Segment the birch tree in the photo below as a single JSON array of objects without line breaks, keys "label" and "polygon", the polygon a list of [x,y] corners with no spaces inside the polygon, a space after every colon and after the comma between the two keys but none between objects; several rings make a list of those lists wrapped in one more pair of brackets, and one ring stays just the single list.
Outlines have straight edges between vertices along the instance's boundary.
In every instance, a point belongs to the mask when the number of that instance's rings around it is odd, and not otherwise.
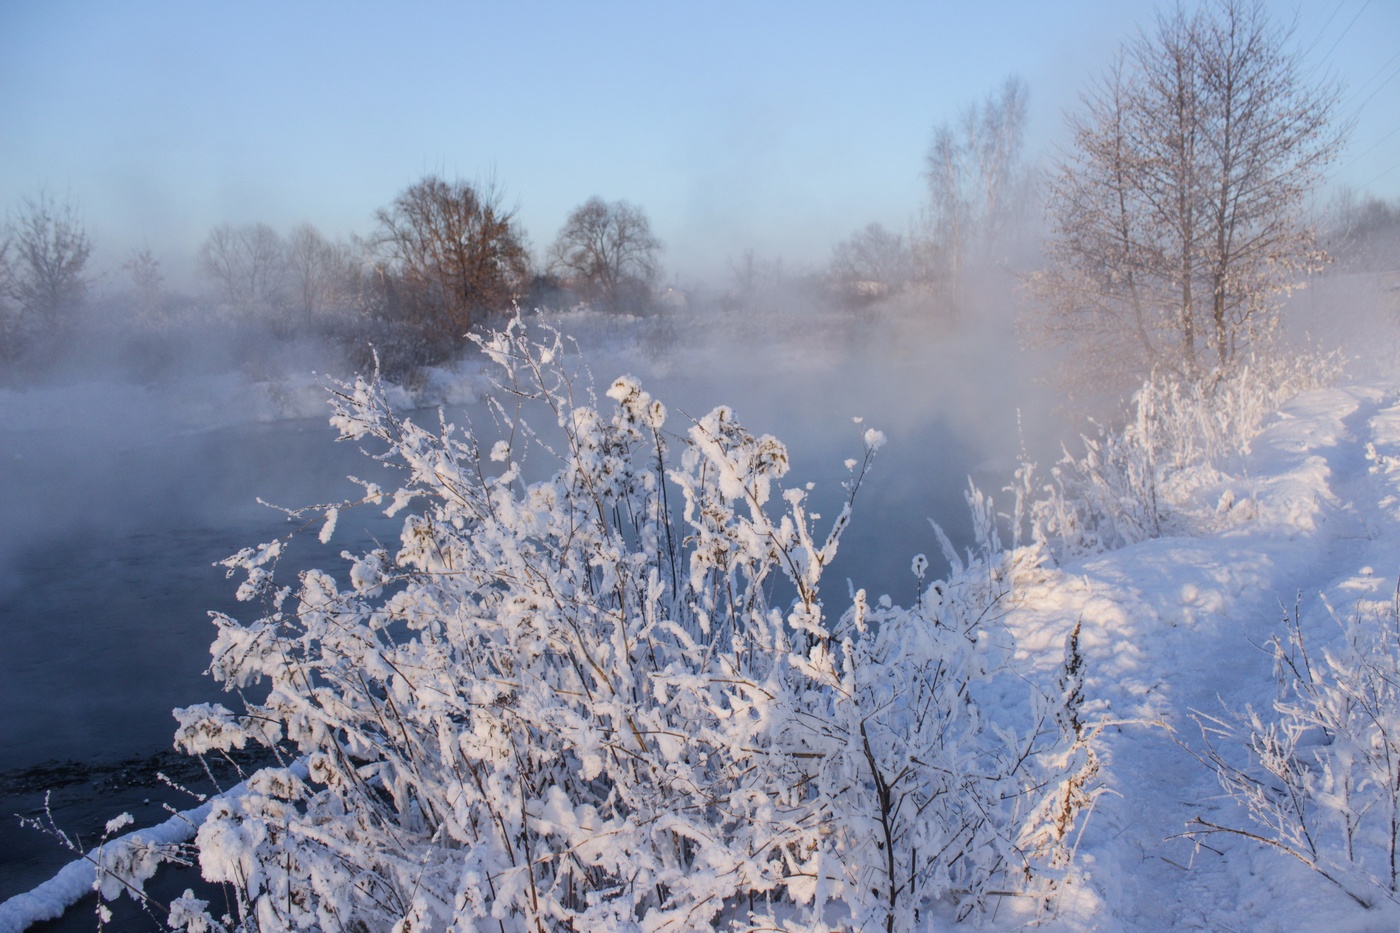
[{"label": "birch tree", "polygon": [[925,246],[930,254],[927,275],[959,282],[974,251],[986,252],[1006,229],[1022,199],[1024,175],[1020,167],[1028,100],[1027,85],[1018,77],[1010,77],[996,93],[962,111],[957,121],[938,125],[925,160],[925,176],[929,186],[928,230]]},{"label": "birch tree", "polygon": [[1259,0],[1218,0],[1191,13],[1181,8],[1158,16],[1153,28],[1123,46],[1113,66],[1083,98],[1083,107],[1069,118],[1074,141],[1052,177],[1048,210],[1053,230],[1046,248],[1051,263],[1031,281],[1046,313],[1045,330],[1060,342],[1110,351],[1094,357],[1092,367],[1139,375],[1144,368],[1166,365],[1191,377],[1226,366],[1273,327],[1282,299],[1325,260],[1304,214],[1305,200],[1340,150],[1346,131],[1335,124],[1339,93],[1334,83],[1308,83],[1288,29],[1272,21]]}]

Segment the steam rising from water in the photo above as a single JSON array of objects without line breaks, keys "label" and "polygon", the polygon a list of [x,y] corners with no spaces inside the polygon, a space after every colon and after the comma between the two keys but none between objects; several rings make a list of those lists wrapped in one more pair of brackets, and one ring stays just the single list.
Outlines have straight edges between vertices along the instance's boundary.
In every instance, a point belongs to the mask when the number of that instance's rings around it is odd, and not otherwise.
[{"label": "steam rising from water", "polygon": [[[288,530],[282,515],[257,504],[258,498],[290,507],[343,500],[358,491],[344,476],[368,477],[374,468],[350,445],[337,445],[325,421],[326,395],[307,362],[343,367],[330,352],[240,371],[199,373],[172,365],[160,379],[135,384],[127,372],[70,362],[65,379],[0,390],[0,427],[6,440],[0,482],[7,495],[7,519],[0,528],[0,612],[12,647],[0,659],[0,684],[7,684],[0,729],[11,767],[54,757],[119,754],[122,744],[168,746],[169,707],[208,698],[214,686],[201,676],[212,634],[205,610],[239,611],[213,560]],[[618,374],[633,372],[673,411],[670,427],[683,432],[685,418],[727,403],[753,431],[771,433],[789,445],[793,463],[789,483],[816,482],[815,502],[834,518],[847,458],[860,455],[858,416],[890,437],[858,500],[854,521],[828,582],[834,600],[844,597],[844,580],[905,601],[914,593],[909,561],[918,550],[938,557],[928,518],[941,522],[956,539],[967,537],[962,493],[969,472],[995,487],[1008,478],[1017,447],[1015,398],[1027,396],[1032,368],[1016,349],[1007,304],[977,318],[955,322],[880,313],[803,310],[772,318],[717,314],[670,321],[671,344],[638,346],[636,328],[604,337],[584,333],[585,353],[601,390]],[[314,558],[335,571],[339,549],[397,535],[393,522],[358,526],[347,516],[331,546]],[[590,329],[588,318],[564,315],[559,324]],[[482,430],[491,422],[478,407],[465,413]],[[1025,421],[1039,431],[1039,413]]]}]

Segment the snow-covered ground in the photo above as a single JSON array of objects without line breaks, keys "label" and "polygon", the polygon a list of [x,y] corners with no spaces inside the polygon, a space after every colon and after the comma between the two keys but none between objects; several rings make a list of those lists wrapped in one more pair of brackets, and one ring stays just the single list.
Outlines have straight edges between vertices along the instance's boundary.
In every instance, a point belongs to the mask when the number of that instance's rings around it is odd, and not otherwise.
[{"label": "snow-covered ground", "polygon": [[[1207,751],[1199,721],[1253,708],[1268,720],[1280,688],[1269,639],[1285,638],[1294,612],[1316,658],[1343,641],[1342,620],[1385,611],[1400,578],[1400,385],[1375,383],[1309,391],[1287,402],[1229,467],[1194,475],[1190,489],[1169,506],[1175,517],[1164,536],[1022,572],[1003,621],[1015,637],[1018,660],[1029,677],[1054,678],[1068,633],[1080,625],[1080,646],[1089,664],[1084,695],[1106,724],[1101,736],[1103,793],[1077,847],[1078,864],[1046,917],[1015,898],[970,921],[970,927],[1000,930],[1035,922],[1050,930],[1154,931],[1163,929],[1377,931],[1400,927],[1400,909],[1383,891],[1358,888],[1374,906],[1363,908],[1345,890],[1276,848],[1234,833],[1185,836],[1195,819],[1268,837],[1200,759]],[[23,929],[32,918],[35,899],[16,898],[0,906],[0,932]],[[1384,874],[1375,859],[1385,846],[1364,832],[1359,836],[1360,870],[1347,877]],[[1336,860],[1343,856],[1325,817],[1319,824],[1319,851]],[[1246,771],[1253,767],[1245,748],[1216,740],[1222,755]]]},{"label": "snow-covered ground", "polygon": [[1218,717],[1250,705],[1268,715],[1277,693],[1272,656],[1264,647],[1271,636],[1285,636],[1284,617],[1299,605],[1302,625],[1317,654],[1342,636],[1323,599],[1346,617],[1361,599],[1388,601],[1400,572],[1400,474],[1391,458],[1400,453],[1400,397],[1393,385],[1314,390],[1289,402],[1252,443],[1242,471],[1196,491],[1197,504],[1217,514],[1209,533],[1164,537],[1068,562],[1021,586],[1008,619],[1027,664],[1054,664],[1065,635],[1082,619],[1081,644],[1089,665],[1086,693],[1104,706],[1104,779],[1107,787],[1079,847],[1084,877],[1063,894],[1054,928],[1137,931],[1176,929],[1279,931],[1394,930],[1400,919],[1392,904],[1365,911],[1331,883],[1285,854],[1245,838],[1214,833],[1199,846],[1182,835],[1193,818],[1262,833],[1185,747],[1204,748],[1194,712]]}]

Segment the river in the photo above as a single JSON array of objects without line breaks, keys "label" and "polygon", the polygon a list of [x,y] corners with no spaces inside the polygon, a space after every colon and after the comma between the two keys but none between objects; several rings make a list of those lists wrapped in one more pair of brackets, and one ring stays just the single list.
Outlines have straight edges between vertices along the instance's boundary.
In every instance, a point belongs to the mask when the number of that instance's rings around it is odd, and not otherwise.
[{"label": "river", "polygon": [[[290,507],[343,500],[359,492],[346,475],[372,479],[378,467],[350,443],[338,443],[323,417],[243,418],[204,398],[196,407],[179,394],[204,390],[94,385],[8,394],[0,408],[5,445],[0,455],[0,490],[11,516],[0,541],[0,809],[0,900],[29,889],[71,858],[54,840],[19,824],[13,815],[39,815],[45,786],[53,786],[52,812],[60,828],[83,832],[85,846],[107,818],[129,808],[140,824],[162,820],[161,802],[189,807],[188,798],[153,783],[156,769],[171,769],[172,707],[225,698],[205,672],[213,631],[210,610],[239,615],[232,582],[215,562],[242,548],[290,531],[286,515],[257,503],[259,498]],[[793,466],[788,482],[817,482],[816,502],[834,515],[846,458],[860,454],[856,414],[890,435],[861,494],[839,558],[826,577],[828,601],[837,607],[846,597],[846,580],[908,603],[916,591],[909,560],[922,551],[939,563],[928,517],[941,521],[956,541],[967,541],[968,522],[962,496],[968,473],[983,471],[978,481],[1004,482],[1010,471],[1004,458],[991,463],[965,412],[929,402],[888,412],[892,381],[889,370],[838,374],[821,365],[750,378],[715,379],[712,372],[670,366],[650,375],[648,387],[671,405],[672,427],[722,401],[730,403],[755,431],[771,431],[789,444]],[[343,514],[329,548],[303,534],[277,571],[287,580],[306,567],[340,568],[339,551],[396,540],[399,524],[369,508]],[[1014,412],[1007,410],[1003,433],[1014,435]]]}]

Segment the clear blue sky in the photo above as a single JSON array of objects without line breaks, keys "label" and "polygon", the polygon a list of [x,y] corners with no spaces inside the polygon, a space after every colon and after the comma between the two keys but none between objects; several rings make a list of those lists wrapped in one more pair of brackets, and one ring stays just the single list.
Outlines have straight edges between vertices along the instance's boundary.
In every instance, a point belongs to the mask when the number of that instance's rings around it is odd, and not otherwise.
[{"label": "clear blue sky", "polygon": [[[41,187],[78,203],[106,266],[116,266],[131,248],[148,245],[177,270],[215,223],[266,221],[281,230],[308,219],[330,235],[370,232],[373,212],[426,172],[476,181],[492,176],[503,186],[538,252],[549,245],[570,210],[592,195],[632,201],[645,209],[666,246],[665,268],[682,276],[717,274],[746,247],[797,266],[822,262],[834,242],[873,220],[902,231],[923,201],[922,160],[934,126],[1016,73],[1030,84],[1033,151],[1048,152],[1062,139],[1063,115],[1119,42],[1154,15],[1150,0],[883,3],[763,2],[542,3],[116,2],[109,0],[0,0],[0,207],[9,209]],[[1400,192],[1400,3],[1394,0],[1271,0],[1274,15],[1297,22],[1297,39],[1312,63],[1347,82],[1345,107],[1360,114],[1338,178],[1392,198]]]}]

